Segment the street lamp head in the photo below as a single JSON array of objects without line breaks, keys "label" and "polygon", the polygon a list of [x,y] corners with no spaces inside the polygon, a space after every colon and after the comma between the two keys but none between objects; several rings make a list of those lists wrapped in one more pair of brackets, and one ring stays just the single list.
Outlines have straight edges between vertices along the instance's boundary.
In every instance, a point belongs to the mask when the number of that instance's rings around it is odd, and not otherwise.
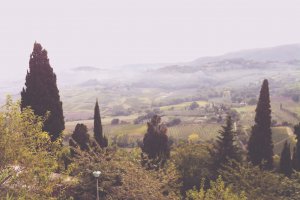
[{"label": "street lamp head", "polygon": [[100,176],[101,172],[99,171],[94,171],[93,174],[94,177],[98,178]]}]

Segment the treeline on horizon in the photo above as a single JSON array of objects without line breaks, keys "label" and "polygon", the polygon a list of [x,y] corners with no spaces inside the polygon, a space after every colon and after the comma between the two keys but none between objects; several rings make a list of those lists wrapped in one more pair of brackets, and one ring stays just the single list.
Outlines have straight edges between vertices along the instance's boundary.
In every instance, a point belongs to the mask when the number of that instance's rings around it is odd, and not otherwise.
[{"label": "treeline on horizon", "polygon": [[63,145],[63,133],[65,126],[62,104],[56,82],[56,76],[50,64],[47,52],[39,43],[34,43],[33,51],[30,56],[29,67],[26,77],[25,86],[22,90],[20,104],[13,102],[9,97],[0,117],[0,196],[7,199],[96,199],[95,179],[92,175],[92,171],[101,169],[103,174],[100,178],[99,194],[102,199],[217,199],[229,200],[234,199],[300,199],[300,194],[296,191],[300,190],[300,123],[294,126],[294,133],[296,137],[296,144],[291,154],[290,144],[286,141],[279,160],[274,156],[271,123],[271,109],[268,79],[263,80],[255,112],[255,117],[248,142],[246,151],[241,148],[240,142],[233,127],[234,122],[231,115],[227,115],[226,122],[220,129],[218,137],[213,141],[196,144],[183,143],[175,145],[167,136],[167,127],[161,120],[161,116],[155,114],[147,124],[147,131],[139,147],[131,150],[118,148],[109,144],[109,140],[103,133],[99,104],[97,99],[95,103],[93,137],[88,134],[87,126],[83,124],[77,124],[69,140],[69,145]]}]

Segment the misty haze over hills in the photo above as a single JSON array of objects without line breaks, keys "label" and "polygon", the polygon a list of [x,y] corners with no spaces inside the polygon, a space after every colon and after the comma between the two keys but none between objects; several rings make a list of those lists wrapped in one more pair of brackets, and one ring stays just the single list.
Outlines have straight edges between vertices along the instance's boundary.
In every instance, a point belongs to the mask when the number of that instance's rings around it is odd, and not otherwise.
[{"label": "misty haze over hills", "polygon": [[[129,65],[125,67],[122,66],[114,69],[111,69],[106,72],[99,73],[99,78],[97,74],[88,80],[82,80],[81,83],[82,86],[86,85],[91,86],[92,82],[97,85],[102,84],[123,84],[136,87],[158,87],[167,88],[198,87],[202,85],[208,86],[212,83],[212,87],[216,83],[221,84],[232,79],[244,79],[247,84],[252,81],[259,81],[266,76],[272,77],[274,74],[279,73],[280,70],[285,69],[285,73],[299,69],[300,61],[300,44],[293,44],[291,45],[280,46],[269,48],[255,49],[229,53],[224,55],[212,57],[205,57],[197,59],[191,62],[167,64],[157,64]],[[111,80],[108,82],[109,78],[105,78],[109,76]],[[89,72],[88,68],[85,72]],[[263,72],[269,72],[267,74]]]},{"label": "misty haze over hills", "polygon": [[[99,86],[112,87],[149,88],[157,88],[174,89],[224,86],[225,87],[239,87],[253,83],[259,82],[264,78],[278,79],[278,81],[284,80],[288,77],[291,80],[296,79],[300,71],[300,44],[287,45],[268,48],[245,50],[212,57],[202,57],[190,62],[176,63],[169,64],[163,63],[159,64],[138,64],[122,66],[111,68],[105,68],[97,66],[82,66],[57,70],[55,66],[52,66],[58,77],[58,83],[63,97],[64,92],[64,88],[77,87],[90,87]],[[25,73],[22,77],[18,77],[8,82],[1,83],[0,91],[2,98],[6,94],[11,94],[17,97],[23,86],[25,78]],[[49,56],[51,64],[51,51]]]}]

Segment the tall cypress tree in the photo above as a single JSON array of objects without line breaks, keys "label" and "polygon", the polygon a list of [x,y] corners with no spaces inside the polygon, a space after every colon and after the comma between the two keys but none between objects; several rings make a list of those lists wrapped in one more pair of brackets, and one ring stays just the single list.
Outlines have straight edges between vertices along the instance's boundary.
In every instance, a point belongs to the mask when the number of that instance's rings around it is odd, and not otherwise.
[{"label": "tall cypress tree", "polygon": [[294,146],[293,157],[293,167],[295,170],[300,171],[300,123],[294,127],[294,133],[296,136],[296,138],[297,142],[295,148]]},{"label": "tall cypress tree", "polygon": [[233,130],[233,122],[230,115],[228,115],[226,119],[226,125],[222,126],[222,130],[219,131],[219,135],[217,139],[213,149],[210,152],[211,155],[214,162],[213,165],[216,170],[222,167],[223,165],[228,164],[229,160],[232,160],[241,161],[242,157],[240,148],[237,145],[237,143],[235,139],[235,134]]},{"label": "tall cypress tree", "polygon": [[268,80],[265,79],[262,85],[259,100],[256,109],[255,123],[252,128],[251,135],[248,142],[248,158],[254,165],[258,165],[264,169],[273,169],[273,144],[272,140],[271,121],[271,113],[270,98],[269,91]]},{"label": "tall cypress tree", "polygon": [[21,93],[21,110],[28,106],[32,108],[35,114],[39,116],[44,116],[49,110],[50,114],[44,124],[43,130],[49,133],[52,141],[56,140],[64,129],[65,128],[62,104],[60,100],[59,91],[57,87],[56,80],[56,76],[49,62],[47,52],[40,44],[35,42],[34,45],[32,54],[30,56],[29,67],[29,71],[27,71],[25,86]]},{"label": "tall cypress tree", "polygon": [[100,111],[98,101],[98,99],[97,99],[95,104],[94,113],[94,137],[98,144],[103,148],[108,146],[108,141],[106,137],[104,136],[103,135],[103,130],[101,120]]},{"label": "tall cypress tree", "polygon": [[282,172],[285,176],[290,177],[292,173],[293,169],[292,168],[292,163],[290,149],[290,144],[286,141],[284,145],[283,149],[281,153],[280,162],[280,166],[279,170],[281,174]]}]

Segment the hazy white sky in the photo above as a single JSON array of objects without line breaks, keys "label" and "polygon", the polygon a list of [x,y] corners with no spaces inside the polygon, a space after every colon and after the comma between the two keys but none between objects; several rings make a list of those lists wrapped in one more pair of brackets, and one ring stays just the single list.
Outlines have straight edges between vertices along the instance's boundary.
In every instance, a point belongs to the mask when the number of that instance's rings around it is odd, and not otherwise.
[{"label": "hazy white sky", "polygon": [[99,0],[82,0],[78,1],[56,0],[47,1],[35,0],[3,1],[0,7],[0,63],[1,73],[5,74],[12,70],[23,75],[28,66],[29,57],[35,40],[41,43],[48,51],[51,64],[57,70],[66,67],[73,67],[85,65],[104,67],[133,63],[147,63],[188,61],[202,56],[215,55],[242,49],[272,46],[283,44],[300,42],[300,1],[284,0],[280,1],[272,0],[157,0],[109,0],[105,1]]}]

